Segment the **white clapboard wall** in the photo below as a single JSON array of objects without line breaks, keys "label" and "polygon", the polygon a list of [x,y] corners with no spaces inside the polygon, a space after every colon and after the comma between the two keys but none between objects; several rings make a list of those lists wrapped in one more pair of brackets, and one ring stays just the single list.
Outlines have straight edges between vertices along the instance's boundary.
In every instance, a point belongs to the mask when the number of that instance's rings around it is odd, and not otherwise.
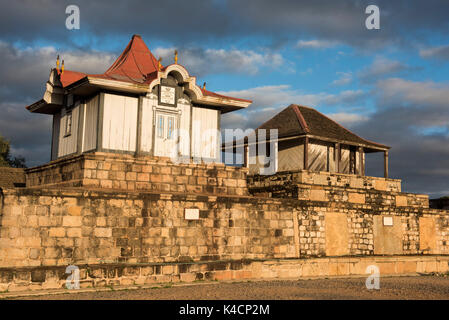
[{"label": "white clapboard wall", "polygon": [[[80,105],[78,102],[72,109],[68,111],[64,109],[61,111],[61,115],[59,129],[58,157],[62,157],[77,152],[78,127],[79,121],[79,117]],[[67,120],[70,114],[72,119],[71,125],[71,129],[70,134],[66,134]]]},{"label": "white clapboard wall", "polygon": [[84,152],[96,149],[97,145],[97,137],[98,115],[99,99],[99,95],[95,96],[86,102],[84,111],[84,115],[83,120],[84,118],[83,142],[82,151]]},{"label": "white clapboard wall", "polygon": [[182,156],[190,156],[190,145],[191,139],[190,141],[191,136],[190,131],[190,123],[191,117],[190,113],[191,111],[191,107],[188,101],[184,99],[180,99],[178,102],[178,107],[181,113],[180,115],[179,128],[179,151]]},{"label": "white clapboard wall", "polygon": [[51,160],[54,160],[58,158],[59,139],[60,131],[60,126],[61,112],[57,113],[53,116],[53,126],[52,139],[52,143]]},{"label": "white clapboard wall", "polygon": [[138,106],[138,98],[111,94],[104,94],[103,127],[102,148],[109,150],[132,151],[136,151],[137,120]]},{"label": "white clapboard wall", "polygon": [[218,118],[219,114],[217,110],[203,108],[193,107],[192,114],[192,149],[193,157],[200,157],[204,159],[217,159],[218,155],[218,137],[217,133],[218,125]]}]

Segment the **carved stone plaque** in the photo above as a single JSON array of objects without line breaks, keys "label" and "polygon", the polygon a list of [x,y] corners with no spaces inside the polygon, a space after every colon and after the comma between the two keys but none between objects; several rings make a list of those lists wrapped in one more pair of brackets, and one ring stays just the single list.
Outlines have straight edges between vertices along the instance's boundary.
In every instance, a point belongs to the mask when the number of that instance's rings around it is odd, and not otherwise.
[{"label": "carved stone plaque", "polygon": [[161,86],[160,91],[160,102],[164,104],[175,105],[175,88],[173,87],[165,86]]}]

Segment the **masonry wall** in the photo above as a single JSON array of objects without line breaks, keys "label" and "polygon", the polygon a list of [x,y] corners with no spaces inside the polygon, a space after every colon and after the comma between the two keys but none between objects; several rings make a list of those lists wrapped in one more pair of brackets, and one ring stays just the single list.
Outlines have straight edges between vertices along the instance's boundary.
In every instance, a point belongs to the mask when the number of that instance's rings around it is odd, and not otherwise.
[{"label": "masonry wall", "polygon": [[[86,263],[134,263],[192,261],[213,261],[218,260],[315,257],[348,255],[445,254],[449,253],[449,218],[446,211],[411,206],[377,205],[366,203],[336,202],[313,200],[269,199],[239,196],[213,196],[190,194],[168,194],[149,192],[127,192],[83,190],[75,188],[57,189],[29,189],[4,189],[3,194],[0,236],[0,267],[15,266],[63,265]],[[185,220],[184,213],[185,208],[199,208],[200,220]],[[383,226],[382,217],[393,217],[393,226]],[[425,229],[419,227],[423,217],[428,219]],[[397,243],[395,247],[389,247],[391,243]]]},{"label": "masonry wall", "polygon": [[198,163],[172,163],[169,158],[142,156],[137,158],[133,155],[102,153],[91,153],[53,161],[48,164],[26,170],[27,176],[27,187],[45,186],[50,187],[82,187],[125,190],[150,190],[154,191],[211,194],[247,195],[246,180],[247,168],[225,166],[219,163]]},{"label": "masonry wall", "polygon": [[[73,189],[59,190],[28,189],[18,190],[3,190],[4,195],[0,231],[0,267],[17,266],[61,265],[90,263],[132,263],[190,261],[211,261],[223,259],[262,258],[287,258],[296,256],[293,226],[293,207],[277,199],[267,200],[227,197],[128,192],[124,193]],[[200,220],[184,220],[184,208],[198,208],[200,212]]]},{"label": "masonry wall", "polygon": [[[245,273],[244,264],[253,261],[334,257],[420,255],[447,255],[449,251],[449,213],[443,210],[429,209],[427,196],[401,193],[399,180],[326,173],[295,172],[266,176],[247,176],[244,169],[202,164],[175,165],[164,159],[141,159],[120,155],[115,158],[108,155],[91,154],[56,161],[45,166],[28,170],[28,188],[4,189],[0,194],[0,284],[20,280],[20,275],[10,271],[24,268],[23,279],[61,278],[61,269],[69,265],[83,266],[86,271],[92,266],[107,273],[106,278],[123,278],[116,272],[144,272],[154,280],[167,279],[167,274],[179,279],[184,270],[181,265],[191,264],[196,275],[223,271],[222,277],[235,277],[237,269]],[[185,209],[199,209],[199,220],[185,220]],[[112,188],[101,188],[106,180],[111,180]],[[138,181],[141,174],[149,174],[143,181]],[[126,189],[120,189],[121,181],[126,181]],[[125,176],[124,180],[115,176],[120,172]],[[89,185],[89,179],[97,181],[94,185]],[[150,267],[135,267],[143,264]],[[106,281],[104,276],[96,276]]]}]

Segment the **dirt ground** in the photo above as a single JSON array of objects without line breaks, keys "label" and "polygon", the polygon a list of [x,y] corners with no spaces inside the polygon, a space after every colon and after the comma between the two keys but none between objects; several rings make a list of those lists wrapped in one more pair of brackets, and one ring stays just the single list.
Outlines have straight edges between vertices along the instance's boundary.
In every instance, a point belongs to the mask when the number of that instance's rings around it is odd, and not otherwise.
[{"label": "dirt ground", "polygon": [[294,300],[325,299],[436,299],[449,299],[449,277],[421,276],[417,277],[402,277],[380,278],[380,290],[368,290],[365,285],[365,278],[302,280],[256,281],[224,283],[203,283],[191,285],[178,285],[155,288],[131,290],[114,290],[103,292],[89,292],[23,297],[15,299],[30,299],[45,300],[49,299],[60,300],[100,300],[104,299],[123,300],[155,300],[159,299],[166,300],[182,299],[193,300],[209,299],[214,300],[238,299],[245,300],[257,299]]}]

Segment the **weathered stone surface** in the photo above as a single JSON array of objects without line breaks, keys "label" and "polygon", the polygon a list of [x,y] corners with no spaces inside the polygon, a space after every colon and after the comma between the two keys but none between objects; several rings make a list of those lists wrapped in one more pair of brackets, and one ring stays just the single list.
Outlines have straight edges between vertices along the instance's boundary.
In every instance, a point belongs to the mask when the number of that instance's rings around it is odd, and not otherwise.
[{"label": "weathered stone surface", "polygon": [[438,253],[436,249],[437,249],[436,233],[437,232],[436,227],[436,222],[434,217],[419,217],[419,235],[420,239],[419,244],[420,250],[424,253],[433,254]]},{"label": "weathered stone surface", "polygon": [[403,254],[403,232],[402,227],[401,218],[396,216],[392,217],[393,219],[393,226],[383,225],[383,216],[376,215],[378,216],[374,216],[373,235],[374,233],[374,254],[385,255]]},{"label": "weathered stone surface", "polygon": [[326,252],[326,256],[338,256],[345,255],[349,254],[349,249],[348,220],[346,214],[342,213],[332,212],[327,212],[325,215],[325,220]]}]

